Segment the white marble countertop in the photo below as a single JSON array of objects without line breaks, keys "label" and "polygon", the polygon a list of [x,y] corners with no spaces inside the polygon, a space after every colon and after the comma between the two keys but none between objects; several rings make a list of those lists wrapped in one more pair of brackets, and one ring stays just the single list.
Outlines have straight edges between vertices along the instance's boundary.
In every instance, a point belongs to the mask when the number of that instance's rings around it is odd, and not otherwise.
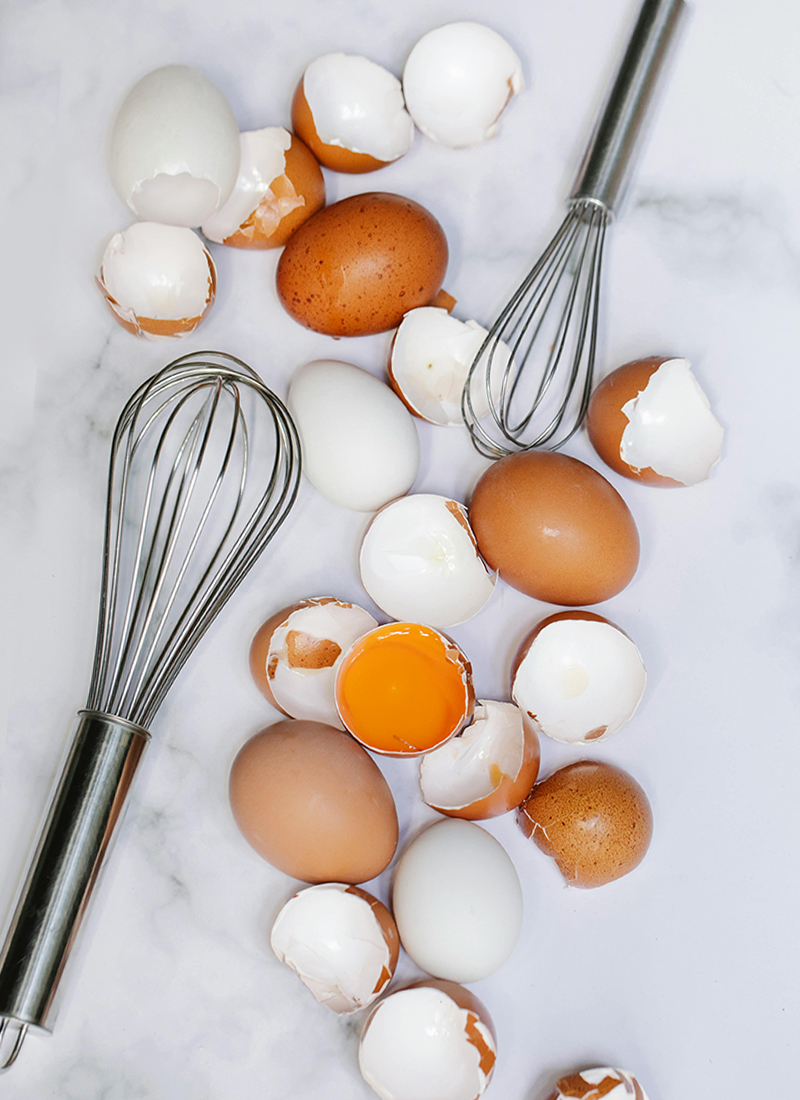
[{"label": "white marble countertop", "polygon": [[[490,1098],[543,1100],[555,1076],[588,1064],[617,1064],[636,1072],[652,1100],[763,1096],[793,1079],[800,1031],[798,720],[800,669],[800,446],[798,442],[800,311],[800,8],[788,1],[698,0],[625,210],[610,234],[600,363],[604,371],[638,356],[665,353],[689,357],[727,432],[724,458],[708,483],[683,491],[656,491],[606,474],[630,503],[641,532],[644,555],[635,582],[601,609],[637,640],[651,674],[646,697],[630,726],[595,753],[632,771],[652,798],[656,826],[652,850],[635,874],[597,891],[571,891],[508,817],[487,825],[509,850],[522,878],[526,907],[522,940],[502,971],[473,987],[494,1015],[501,1049]],[[462,316],[488,321],[556,224],[597,103],[636,5],[635,0],[579,0],[523,5],[514,0],[294,1],[126,0],[100,2],[7,0],[0,15],[0,106],[4,156],[0,176],[6,393],[0,411],[5,736],[0,757],[0,909],[10,905],[73,719],[85,700],[94,636],[109,433],[129,393],[155,369],[182,352],[211,346],[242,356],[282,395],[295,365],[329,355],[382,373],[389,336],[335,342],[298,327],[279,307],[272,287],[276,255],[212,248],[219,267],[219,298],[199,332],[178,344],[140,342],[116,324],[92,282],[103,241],[130,221],[108,183],[102,154],[108,121],[120,97],[145,71],[173,61],[199,66],[225,90],[243,129],[287,123],[292,89],[308,61],[331,49],[364,53],[398,72],[417,37],[438,24],[465,17],[487,22],[507,37],[524,60],[528,90],[511,105],[496,140],[464,153],[439,148],[419,135],[409,156],[369,178],[326,175],[330,200],[374,188],[404,193],[428,206],[444,225],[452,250],[446,283]],[[52,1038],[32,1036],[0,1089],[5,1100],[317,1100],[369,1098],[355,1064],[359,1022],[324,1011],[268,949],[269,920],[296,885],[266,864],[240,839],[226,803],[227,770],[242,742],[275,719],[246,670],[249,638],[267,615],[297,598],[327,592],[364,603],[354,552],[366,518],[329,505],[305,482],[295,513],[187,666],[153,725],[154,741],[91,917]],[[484,612],[452,633],[473,659],[479,696],[504,697],[510,659],[523,633],[549,610],[501,584]],[[484,466],[462,432],[420,425],[424,461],[417,488],[466,498]],[[418,802],[413,763],[386,764],[406,838],[434,815]],[[586,753],[548,741],[543,747],[544,771]],[[567,451],[598,465],[585,438]],[[373,887],[387,899],[387,873]]]}]

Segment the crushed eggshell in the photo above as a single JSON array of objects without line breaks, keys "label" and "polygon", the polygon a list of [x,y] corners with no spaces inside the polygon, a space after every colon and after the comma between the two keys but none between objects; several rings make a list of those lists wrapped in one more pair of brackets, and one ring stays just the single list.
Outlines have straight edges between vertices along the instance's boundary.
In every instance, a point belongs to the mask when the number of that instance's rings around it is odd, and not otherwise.
[{"label": "crushed eggshell", "polygon": [[557,1083],[551,1100],[648,1100],[647,1095],[634,1075],[625,1070],[609,1067],[595,1067],[564,1076]]}]

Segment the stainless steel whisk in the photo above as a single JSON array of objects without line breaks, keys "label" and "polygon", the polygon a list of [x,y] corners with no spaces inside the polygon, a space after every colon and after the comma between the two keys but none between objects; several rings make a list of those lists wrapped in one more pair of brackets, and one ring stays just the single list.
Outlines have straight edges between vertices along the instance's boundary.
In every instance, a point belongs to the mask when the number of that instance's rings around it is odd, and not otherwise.
[{"label": "stainless steel whisk", "polygon": [[[557,450],[579,429],[585,416],[591,394],[597,344],[601,276],[605,235],[626,178],[634,146],[670,44],[686,7],[683,0],[644,0],[606,103],[599,116],[568,203],[567,214],[549,245],[501,312],[473,360],[462,393],[462,415],[477,450],[490,459],[543,446]],[[488,402],[489,412],[484,416],[479,404]]]},{"label": "stainless steel whisk", "polygon": [[246,364],[223,353],[201,352],[178,359],[146,381],[128,401],[116,426],[111,448],[100,609],[94,665],[86,709],[82,710],[0,958],[0,1046],[7,1047],[0,1069],[11,1067],[30,1028],[52,1031],[56,990],[131,782],[150,735],[148,728],[176,677],[212,621],[285,520],[297,495],[301,464],[298,432],[285,406]]}]

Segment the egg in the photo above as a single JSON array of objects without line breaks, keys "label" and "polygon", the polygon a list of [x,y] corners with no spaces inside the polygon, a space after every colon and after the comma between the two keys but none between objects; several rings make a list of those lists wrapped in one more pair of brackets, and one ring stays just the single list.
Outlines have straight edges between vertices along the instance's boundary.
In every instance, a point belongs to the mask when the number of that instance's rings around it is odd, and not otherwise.
[{"label": "egg", "polygon": [[333,503],[359,511],[374,511],[408,491],[416,478],[420,459],[419,439],[412,417],[389,387],[368,372],[353,365],[333,360],[316,360],[299,367],[292,376],[287,397],[288,406],[295,420],[302,440],[304,473],[318,490]]},{"label": "egg", "polygon": [[519,808],[517,820],[522,830],[545,854],[552,856],[568,885],[584,888],[598,887],[624,876],[636,868],[645,856],[651,841],[653,824],[650,804],[641,786],[625,770],[605,762],[582,760],[562,768],[537,785]]},{"label": "egg", "polygon": [[429,980],[416,983],[389,995],[372,1010],[363,1028],[359,1048],[359,1068],[364,1079],[382,1100],[478,1100],[487,1087],[495,1066],[497,1046],[493,1024],[485,1007],[471,992],[452,982]]},{"label": "egg", "polygon": [[139,222],[112,236],[104,252],[97,278],[98,286],[119,323],[131,333],[153,339],[186,336],[197,327],[213,303],[216,291],[216,268],[210,255],[198,236],[188,228],[149,222]]},{"label": "egg", "polygon": [[710,405],[687,360],[655,356],[631,362],[611,372],[595,389],[588,407],[586,424],[589,437],[599,456],[620,475],[649,484],[669,487],[693,485],[707,479],[720,458],[724,431],[710,410]]},{"label": "egg", "polygon": [[397,864],[393,889],[393,908],[402,946],[419,967],[435,977],[461,982],[481,980],[498,970],[512,953],[521,931],[523,910],[521,886],[512,861],[499,842],[485,830],[466,820],[448,819],[427,827],[412,841]]},{"label": "egg", "polygon": [[228,199],[236,183],[240,159],[239,129],[232,110],[220,89],[202,73],[185,65],[171,65],[151,71],[132,88],[119,108],[110,135],[108,153],[110,179],[121,200],[141,219],[195,228],[210,218]]},{"label": "egg", "polygon": [[438,747],[454,735],[471,715],[474,707],[471,666],[462,651],[445,635],[420,623],[390,623],[370,631],[353,644],[343,658],[337,673],[335,689],[337,707],[344,726],[362,744],[373,751],[390,756],[415,756]]},{"label": "egg", "polygon": [[502,579],[528,595],[546,602],[574,606],[598,603],[620,592],[632,579],[639,561],[639,538],[635,523],[623,498],[602,475],[577,459],[553,452],[529,451],[504,457],[488,468],[476,485],[470,504],[470,518],[480,552],[491,568],[498,570]]},{"label": "egg", "polygon": [[270,127],[255,131],[244,132],[240,135],[241,157],[239,173],[233,192],[225,204],[202,225],[202,232],[209,240],[240,248],[263,249],[283,246],[295,230],[325,205],[325,185],[319,164],[303,142],[282,127]]},{"label": "egg", "polygon": [[296,321],[312,330],[334,336],[357,336],[384,332],[397,326],[409,309],[429,305],[441,287],[448,261],[448,248],[443,230],[434,217],[418,203],[393,193],[366,193],[344,199],[317,213],[292,236],[279,260],[276,277],[277,293],[284,307]]},{"label": "egg", "polygon": [[648,1100],[645,1092],[634,1075],[625,1070],[609,1067],[595,1067],[564,1076],[556,1083],[556,1089],[550,1100],[612,1100]]},{"label": "egg", "polygon": [[339,172],[360,173],[376,170],[402,157],[412,146],[415,126],[406,110],[400,81],[385,68],[362,56],[333,53],[318,58],[308,66],[296,90],[292,106],[292,125],[324,166]]},{"label": "egg", "polygon": [[235,821],[247,841],[264,859],[288,875],[310,883],[333,882],[356,885],[380,874],[393,858],[398,838],[398,823],[393,797],[378,767],[364,749],[344,732],[319,722],[288,719],[268,727],[249,740],[237,754],[230,773],[229,798]]}]

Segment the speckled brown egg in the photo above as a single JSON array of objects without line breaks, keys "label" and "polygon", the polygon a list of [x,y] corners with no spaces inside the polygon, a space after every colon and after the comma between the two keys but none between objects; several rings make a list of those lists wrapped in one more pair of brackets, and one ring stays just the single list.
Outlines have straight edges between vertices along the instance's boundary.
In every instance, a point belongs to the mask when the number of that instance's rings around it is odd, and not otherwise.
[{"label": "speckled brown egg", "polygon": [[553,857],[568,884],[583,888],[597,887],[618,879],[633,870],[642,860],[649,846],[652,834],[652,813],[648,799],[640,785],[621,768],[604,762],[583,760],[563,767],[535,787],[518,811],[517,820],[524,833],[546,854]]},{"label": "speckled brown egg", "polygon": [[482,557],[510,585],[539,600],[570,606],[595,604],[620,592],[632,579],[639,560],[639,540],[635,522],[623,498],[602,475],[577,459],[551,452],[531,451],[512,455],[495,462],[481,477],[473,493],[470,508],[470,520]]},{"label": "speckled brown egg", "polygon": [[392,794],[380,770],[365,750],[346,734],[321,722],[290,720],[275,723],[249,740],[240,750],[230,771],[229,796],[234,818],[246,840],[267,861],[288,875],[309,883],[334,882],[353,884],[364,882],[381,873],[393,858],[398,838],[398,822]]},{"label": "speckled brown egg", "polygon": [[334,336],[358,336],[386,331],[397,326],[408,310],[431,303],[439,291],[447,267],[448,251],[445,235],[437,220],[420,204],[396,194],[369,193],[346,198],[322,210],[297,230],[283,251],[277,269],[276,284],[280,300],[292,317],[305,327]]}]

